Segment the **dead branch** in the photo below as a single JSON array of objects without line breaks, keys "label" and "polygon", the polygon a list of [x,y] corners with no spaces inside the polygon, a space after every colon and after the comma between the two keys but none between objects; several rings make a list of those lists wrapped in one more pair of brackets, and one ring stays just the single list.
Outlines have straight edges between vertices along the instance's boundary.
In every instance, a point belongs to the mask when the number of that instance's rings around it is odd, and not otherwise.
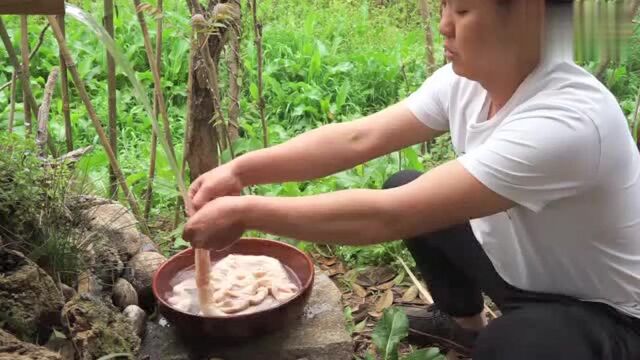
[{"label": "dead branch", "polygon": [[91,120],[108,157],[111,166],[116,174],[121,187],[127,199],[132,211],[140,223],[144,234],[149,236],[150,234],[148,227],[140,211],[137,201],[129,189],[123,174],[105,133],[100,120],[90,99],[83,81],[78,73],[77,68],[55,16],[47,16],[48,20],[51,25],[58,44],[67,64],[69,70],[72,76],[73,81],[84,104]]},{"label": "dead branch", "polygon": [[45,86],[43,100],[38,113],[38,128],[36,142],[40,151],[40,157],[44,158],[46,155],[45,147],[48,142],[48,126],[51,104],[51,100],[55,87],[59,73],[59,69],[56,67],[52,68],[52,69]]}]

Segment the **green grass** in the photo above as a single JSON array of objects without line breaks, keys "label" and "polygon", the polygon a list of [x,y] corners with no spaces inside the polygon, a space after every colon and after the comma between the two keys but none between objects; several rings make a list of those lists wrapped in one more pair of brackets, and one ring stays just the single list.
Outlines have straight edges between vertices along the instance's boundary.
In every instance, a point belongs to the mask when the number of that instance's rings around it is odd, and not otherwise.
[{"label": "green grass", "polygon": [[[346,121],[377,111],[404,98],[419,86],[426,77],[424,35],[416,2],[390,1],[382,7],[372,0],[264,0],[259,3],[259,15],[264,26],[264,71],[266,110],[271,144],[281,143],[305,131],[327,123]],[[379,188],[388,176],[403,168],[426,170],[454,156],[447,141],[444,137],[434,143],[429,153],[422,155],[417,147],[383,157],[345,172],[314,181],[261,186],[252,190],[258,194],[286,196],[308,195],[348,188]],[[186,111],[186,92],[190,26],[185,0],[165,0],[163,83],[177,156],[181,159]],[[146,186],[150,152],[151,125],[149,118],[133,95],[131,85],[123,74],[117,75],[119,140],[118,156],[129,185],[140,200]],[[90,32],[73,19],[67,19],[67,36],[69,44],[97,111],[105,125],[107,117],[106,53]],[[244,135],[235,145],[237,154],[260,148],[262,130],[256,101],[257,69],[251,18],[244,8],[244,31],[242,41],[242,62],[241,125]],[[91,191],[105,196],[108,185],[108,161],[77,93],[73,89],[71,112],[75,147],[95,145],[96,150],[82,160],[79,166],[83,183],[91,185]],[[115,21],[117,43],[122,47],[151,97],[153,84],[132,2],[118,2]],[[636,33],[629,62],[610,66],[604,80],[618,98],[626,114],[631,116],[640,85],[640,35]],[[155,183],[152,215],[154,219],[172,218],[176,195],[175,180],[163,152],[159,150],[158,173]],[[391,261],[391,256],[405,251],[401,245],[395,243],[367,248],[339,247],[335,252],[354,265]],[[58,64],[57,46],[52,35],[48,34],[41,50],[32,62],[32,88],[39,99],[50,68]],[[61,97],[58,90],[54,96],[51,121],[51,132],[60,150],[65,145]],[[0,132],[7,128],[9,89],[0,93]],[[75,0],[77,4],[99,19],[103,15],[102,2]],[[10,80],[12,70],[4,52],[0,52],[0,85]],[[17,49],[20,40],[18,17],[4,16]],[[220,75],[225,110],[228,108],[228,74],[223,62]],[[43,17],[31,17],[32,44],[36,34],[44,25]],[[17,104],[17,134],[24,134],[21,104]],[[442,63],[441,39],[436,37],[436,59]],[[437,35],[437,22],[431,27]],[[149,20],[152,38],[154,28]]]}]

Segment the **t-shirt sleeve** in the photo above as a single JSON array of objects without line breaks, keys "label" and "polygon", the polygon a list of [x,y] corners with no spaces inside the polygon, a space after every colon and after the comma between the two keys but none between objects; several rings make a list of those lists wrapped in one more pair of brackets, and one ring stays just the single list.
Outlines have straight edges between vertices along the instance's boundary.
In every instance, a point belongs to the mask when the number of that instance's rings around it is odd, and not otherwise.
[{"label": "t-shirt sleeve", "polygon": [[434,130],[443,131],[449,130],[449,118],[448,113],[451,85],[455,77],[455,73],[450,65],[446,65],[435,72],[422,84],[420,88],[413,93],[406,99],[406,103],[414,115],[423,123]]},{"label": "t-shirt sleeve", "polygon": [[542,210],[546,205],[556,200],[576,195],[595,182],[598,174],[601,155],[601,147],[600,134],[596,125],[591,119],[572,110],[545,104],[540,110],[523,113],[516,115],[500,126],[484,144],[457,159],[476,179],[495,192],[535,212]]}]

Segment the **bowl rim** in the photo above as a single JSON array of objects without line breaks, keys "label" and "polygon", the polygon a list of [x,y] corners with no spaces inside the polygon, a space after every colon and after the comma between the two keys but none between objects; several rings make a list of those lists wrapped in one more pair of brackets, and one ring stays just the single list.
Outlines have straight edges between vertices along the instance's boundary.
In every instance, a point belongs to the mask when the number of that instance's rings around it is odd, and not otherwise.
[{"label": "bowl rim", "polygon": [[253,237],[242,237],[237,241],[257,241],[261,242],[274,243],[278,246],[286,247],[302,255],[306,262],[310,275],[307,281],[301,285],[301,290],[293,297],[275,307],[265,309],[251,313],[225,316],[208,316],[193,314],[179,310],[167,303],[163,297],[159,295],[158,284],[158,279],[159,275],[163,270],[174,259],[187,253],[195,251],[193,247],[188,248],[179,252],[171,257],[160,266],[153,275],[152,284],[152,291],[156,300],[166,307],[178,313],[204,319],[227,320],[243,319],[255,316],[282,308],[304,296],[310,289],[315,279],[315,270],[313,262],[309,255],[296,247],[282,241]]}]

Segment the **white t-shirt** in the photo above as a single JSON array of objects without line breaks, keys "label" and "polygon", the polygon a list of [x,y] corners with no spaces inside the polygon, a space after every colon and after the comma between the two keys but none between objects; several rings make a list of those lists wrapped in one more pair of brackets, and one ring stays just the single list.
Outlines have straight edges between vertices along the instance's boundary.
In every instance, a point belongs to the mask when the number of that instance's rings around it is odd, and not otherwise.
[{"label": "white t-shirt", "polygon": [[437,130],[449,131],[459,161],[478,180],[493,191],[515,202],[517,206],[505,212],[471,221],[472,229],[500,275],[512,285],[525,290],[569,295],[583,300],[607,303],[632,316],[640,317],[640,157],[624,115],[615,98],[597,79],[571,61],[543,61],[520,86],[507,104],[493,118],[487,119],[490,101],[486,90],[478,83],[456,75],[449,64],[438,70],[407,101],[409,108],[425,125]]}]

